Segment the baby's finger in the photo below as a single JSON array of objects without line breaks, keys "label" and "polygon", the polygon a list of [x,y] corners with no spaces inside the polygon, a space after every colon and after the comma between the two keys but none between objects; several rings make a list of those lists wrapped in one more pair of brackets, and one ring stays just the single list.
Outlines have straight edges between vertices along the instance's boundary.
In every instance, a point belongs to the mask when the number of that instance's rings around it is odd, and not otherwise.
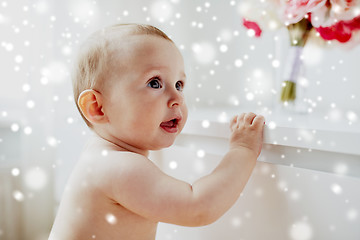
[{"label": "baby's finger", "polygon": [[243,124],[244,122],[245,113],[242,113],[238,116],[236,126],[238,128],[240,128],[240,124]]},{"label": "baby's finger", "polygon": [[238,117],[236,114],[234,117],[233,116],[230,122],[230,129],[233,131],[235,129]]},{"label": "baby's finger", "polygon": [[232,117],[230,123],[231,124],[236,123],[238,115],[236,115]]},{"label": "baby's finger", "polygon": [[250,112],[246,114],[244,118],[244,119],[246,123],[251,125],[253,121],[253,120],[256,116],[256,114],[251,112]]},{"label": "baby's finger", "polygon": [[255,127],[263,127],[265,122],[265,118],[261,115],[257,115],[253,120],[252,125]]},{"label": "baby's finger", "polygon": [[244,121],[245,113],[241,113],[238,117],[237,120],[238,125],[240,122]]}]

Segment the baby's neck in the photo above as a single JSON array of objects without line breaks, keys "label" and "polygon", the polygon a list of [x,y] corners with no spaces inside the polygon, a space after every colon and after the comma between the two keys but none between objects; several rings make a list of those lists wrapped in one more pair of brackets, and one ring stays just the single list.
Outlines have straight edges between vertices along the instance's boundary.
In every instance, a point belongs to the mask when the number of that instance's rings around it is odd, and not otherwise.
[{"label": "baby's neck", "polygon": [[95,132],[94,133],[94,141],[100,142],[99,143],[99,145],[105,147],[109,147],[109,144],[114,150],[119,151],[124,151],[136,153],[144,156],[147,157],[149,156],[149,150],[139,149],[124,142],[120,141],[116,141],[116,140],[106,136],[102,136],[99,134]]}]

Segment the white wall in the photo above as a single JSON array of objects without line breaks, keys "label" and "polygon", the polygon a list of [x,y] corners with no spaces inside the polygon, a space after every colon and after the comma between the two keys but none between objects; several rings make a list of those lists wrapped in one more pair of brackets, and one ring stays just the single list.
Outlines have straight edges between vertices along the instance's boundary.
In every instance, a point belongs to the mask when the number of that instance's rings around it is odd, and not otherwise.
[{"label": "white wall", "polygon": [[[89,132],[76,110],[72,97],[71,83],[69,76],[72,60],[81,41],[89,34],[101,27],[120,22],[133,22],[150,23],[160,28],[170,35],[181,49],[187,66],[188,84],[186,92],[189,109],[195,111],[211,107],[239,109],[245,108],[260,112],[266,109],[277,109],[278,101],[272,90],[279,91],[279,81],[275,79],[282,70],[273,68],[269,54],[279,59],[282,67],[286,54],[286,31],[264,33],[261,39],[249,38],[241,24],[241,18],[237,10],[238,1],[187,1],[183,0],[117,1],[66,0],[62,1],[44,0],[31,1],[27,0],[9,1],[0,1],[0,58],[1,68],[0,121],[7,130],[16,122],[21,128],[12,135],[0,133],[0,145],[10,142],[20,133],[22,141],[5,151],[16,152],[21,151],[19,165],[0,172],[2,178],[9,175],[11,179],[21,179],[23,192],[25,197],[22,203],[26,207],[21,216],[24,222],[21,226],[22,232],[30,239],[38,239],[46,234],[52,223],[53,213],[47,203],[52,202],[52,195],[58,202],[66,180],[77,158]],[[306,94],[317,104],[313,114],[321,117],[329,116],[332,120],[347,124],[346,113],[350,111],[360,117],[360,80],[360,69],[357,65],[357,59],[360,53],[360,46],[350,51],[317,49],[310,51],[311,55],[317,53],[322,60],[307,66],[307,75],[311,84]],[[25,177],[29,169],[40,169],[37,174],[41,180],[32,180],[35,184],[44,180],[46,184],[37,190],[28,187]],[[10,159],[1,147],[0,168],[5,169],[4,162]],[[197,46],[207,47],[211,50],[197,56],[193,50]],[[0,239],[5,236],[6,228],[0,224]],[[20,169],[20,174],[16,177],[9,172],[14,168]],[[238,69],[233,63],[240,58],[244,64]],[[245,95],[250,92],[254,94],[254,100],[248,101]],[[31,221],[34,215],[41,216],[41,221]],[[228,46],[226,53],[220,50],[222,45]],[[280,39],[279,43],[273,40],[277,34]],[[164,4],[167,8],[159,11]],[[6,201],[0,198],[0,203]],[[164,21],[158,19],[159,15]]]}]

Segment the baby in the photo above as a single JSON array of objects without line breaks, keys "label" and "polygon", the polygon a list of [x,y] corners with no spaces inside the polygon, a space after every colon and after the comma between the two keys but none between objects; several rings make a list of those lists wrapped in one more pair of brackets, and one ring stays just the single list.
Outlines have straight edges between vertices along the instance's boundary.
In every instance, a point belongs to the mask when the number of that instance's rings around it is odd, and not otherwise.
[{"label": "baby", "polygon": [[171,146],[183,128],[187,118],[187,110],[183,93],[186,82],[183,59],[175,44],[161,31],[153,26],[133,24],[122,24],[105,28],[93,34],[82,47],[74,77],[74,94],[80,113],[95,135],[87,145],[68,182],[50,236],[50,240],[109,239],[136,240],[154,240],[158,222],[163,222],[186,226],[200,226],[209,224],[217,220],[234,204],[248,181],[262,147],[262,136],[264,124],[264,117],[251,113],[244,113],[233,118],[230,123],[231,136],[229,150],[212,173],[201,178],[191,185],[167,175],[148,159],[149,150],[157,150]]}]

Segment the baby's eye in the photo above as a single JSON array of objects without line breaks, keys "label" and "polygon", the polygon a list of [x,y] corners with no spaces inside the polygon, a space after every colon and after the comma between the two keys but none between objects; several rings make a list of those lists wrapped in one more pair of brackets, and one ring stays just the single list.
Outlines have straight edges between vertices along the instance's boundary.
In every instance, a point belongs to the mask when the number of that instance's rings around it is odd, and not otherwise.
[{"label": "baby's eye", "polygon": [[184,87],[184,85],[182,81],[177,81],[179,82],[176,82],[175,86],[178,91],[182,91]]},{"label": "baby's eye", "polygon": [[149,82],[147,86],[152,87],[150,88],[158,89],[162,87],[161,84],[160,80],[157,78],[152,79],[150,82]]}]

